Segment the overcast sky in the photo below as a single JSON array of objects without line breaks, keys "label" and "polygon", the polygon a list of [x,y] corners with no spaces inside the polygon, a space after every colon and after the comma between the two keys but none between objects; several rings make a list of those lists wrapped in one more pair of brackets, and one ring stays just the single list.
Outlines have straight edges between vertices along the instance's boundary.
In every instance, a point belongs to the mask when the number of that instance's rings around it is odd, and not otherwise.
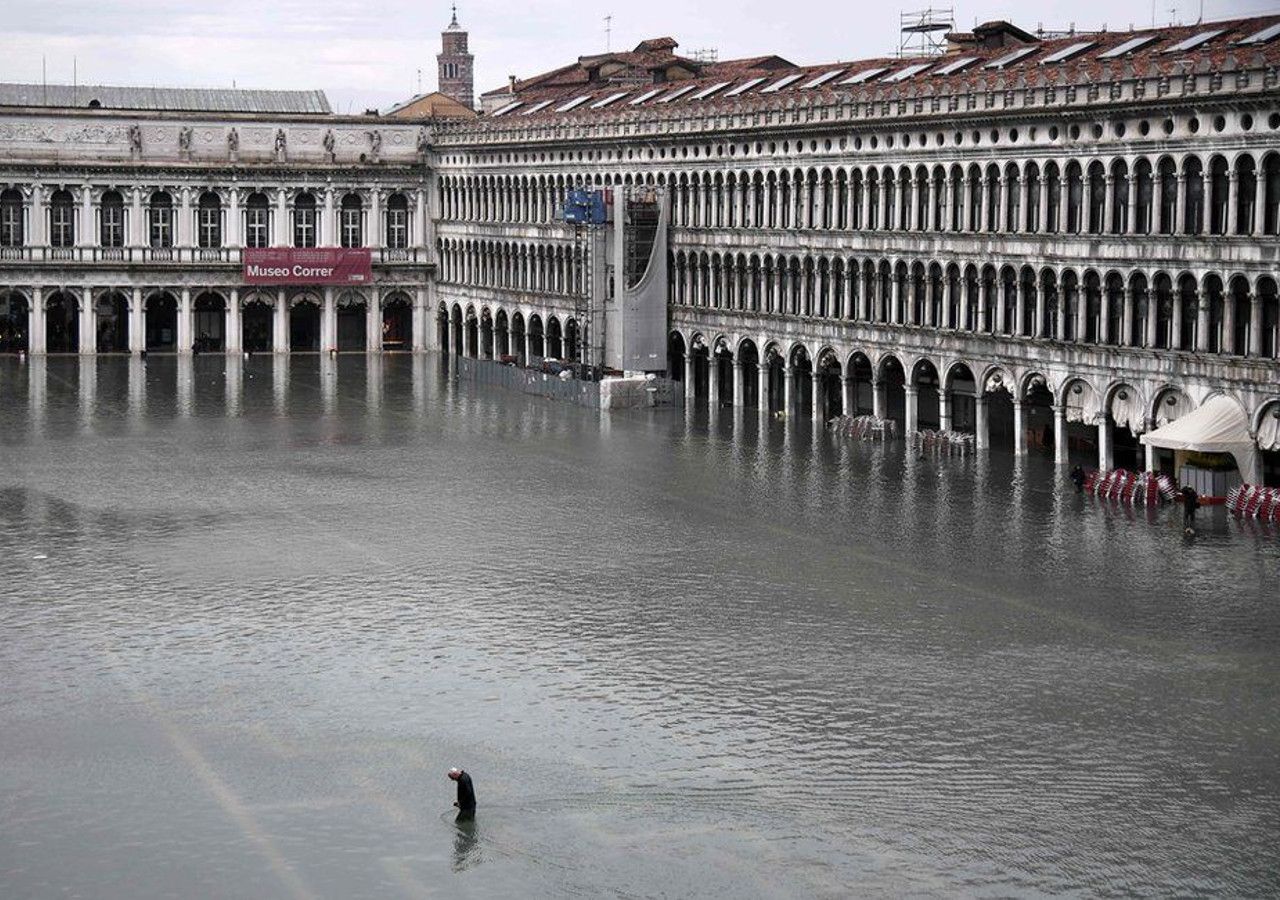
[{"label": "overcast sky", "polygon": [[[0,80],[39,82],[44,58],[50,83],[71,83],[75,59],[80,83],[325,89],[336,112],[384,107],[417,91],[434,89],[439,35],[450,19],[449,4],[427,0],[127,0],[0,0],[7,39]],[[510,74],[526,77],[606,48],[604,16],[612,12],[612,47],[628,50],[645,37],[674,36],[684,53],[715,47],[721,59],[775,53],[801,65],[887,54],[898,47],[899,11],[917,7],[909,0],[897,4],[820,0],[653,0],[625,3],[546,0],[527,6],[507,0],[460,0],[459,20],[468,29],[476,66],[476,93],[503,85]],[[1028,29],[1149,27],[1153,16],[1152,0],[1045,0],[1039,3],[975,2],[956,2],[957,27],[1005,17]],[[1280,11],[1280,0],[1202,0],[1205,20]],[[1201,8],[1200,0],[1155,0],[1156,24],[1196,21]]]}]

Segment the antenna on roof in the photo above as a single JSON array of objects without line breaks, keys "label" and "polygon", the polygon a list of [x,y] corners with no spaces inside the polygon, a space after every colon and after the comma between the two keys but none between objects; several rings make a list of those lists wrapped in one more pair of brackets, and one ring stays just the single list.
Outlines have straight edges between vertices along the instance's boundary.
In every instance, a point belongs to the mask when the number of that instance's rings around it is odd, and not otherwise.
[{"label": "antenna on roof", "polygon": [[697,62],[707,64],[713,64],[718,62],[718,48],[702,48],[691,51],[690,57]]},{"label": "antenna on roof", "polygon": [[946,51],[945,34],[954,29],[954,8],[931,8],[922,10],[900,13],[900,29],[901,35],[898,51],[898,57],[917,56],[942,56]]},{"label": "antenna on roof", "polygon": [[605,24],[606,46],[606,52],[611,52],[611,30],[612,14],[605,16],[603,20]]}]

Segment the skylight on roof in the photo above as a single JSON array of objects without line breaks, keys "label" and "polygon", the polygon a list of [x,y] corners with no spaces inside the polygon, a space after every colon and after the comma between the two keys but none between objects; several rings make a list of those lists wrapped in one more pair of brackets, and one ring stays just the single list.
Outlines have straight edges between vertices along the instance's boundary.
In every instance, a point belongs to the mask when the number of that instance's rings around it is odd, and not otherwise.
[{"label": "skylight on roof", "polygon": [[661,93],[666,88],[657,88],[648,91],[629,101],[627,105],[636,106],[644,103]]},{"label": "skylight on roof", "polygon": [[505,105],[492,113],[492,117],[496,117],[504,115],[514,110],[523,104],[523,101],[516,101]]},{"label": "skylight on roof", "polygon": [[1076,43],[1060,49],[1040,60],[1040,64],[1050,64],[1063,62],[1075,56],[1096,45],[1096,41],[1085,41]]},{"label": "skylight on roof", "polygon": [[590,94],[577,97],[555,108],[555,112],[565,112],[574,109],[590,99]]},{"label": "skylight on roof", "polygon": [[682,87],[660,98],[657,103],[669,103],[683,96],[696,88],[697,84],[691,84]]},{"label": "skylight on roof", "polygon": [[524,111],[521,115],[527,116],[537,112],[549,106],[554,101],[550,100],[544,100],[538,102]]},{"label": "skylight on roof", "polygon": [[1110,59],[1122,57],[1156,40],[1159,35],[1142,35],[1130,39],[1117,46],[1098,54],[1098,59]]},{"label": "skylight on roof", "polygon": [[1167,48],[1163,52],[1168,53],[1192,50],[1220,35],[1223,33],[1223,29],[1219,29],[1199,33]]},{"label": "skylight on roof", "polygon": [[844,70],[840,69],[827,72],[822,74],[806,83],[801,85],[800,89],[811,89],[819,86],[842,74]]},{"label": "skylight on roof", "polygon": [[978,61],[978,57],[964,57],[950,62],[935,70],[932,75],[939,76],[944,76],[956,73]]},{"label": "skylight on roof", "polygon": [[627,95],[630,91],[623,91],[608,96],[591,104],[589,109],[600,109],[613,103]]},{"label": "skylight on roof", "polygon": [[887,76],[883,79],[883,83],[895,83],[903,81],[912,77],[928,68],[931,64],[927,63],[910,65]]},{"label": "skylight on roof", "polygon": [[1238,41],[1238,45],[1255,45],[1265,43],[1275,38],[1280,35],[1280,22],[1277,22]]},{"label": "skylight on roof", "polygon": [[1024,58],[1037,50],[1038,47],[1033,46],[1031,47],[1023,47],[1016,50],[985,65],[984,69],[1003,69]]},{"label": "skylight on roof", "polygon": [[761,94],[776,92],[792,84],[796,81],[803,77],[803,73],[795,73],[784,76],[775,82],[760,90]]},{"label": "skylight on roof", "polygon": [[724,95],[727,97],[734,97],[742,94],[765,81],[767,77],[755,77],[733,88]]},{"label": "skylight on roof", "polygon": [[887,67],[876,67],[859,72],[839,82],[840,85],[847,85],[862,84],[887,71]]},{"label": "skylight on roof", "polygon": [[701,100],[706,98],[728,86],[732,82],[726,81],[713,84],[704,88],[693,95],[689,100]]}]

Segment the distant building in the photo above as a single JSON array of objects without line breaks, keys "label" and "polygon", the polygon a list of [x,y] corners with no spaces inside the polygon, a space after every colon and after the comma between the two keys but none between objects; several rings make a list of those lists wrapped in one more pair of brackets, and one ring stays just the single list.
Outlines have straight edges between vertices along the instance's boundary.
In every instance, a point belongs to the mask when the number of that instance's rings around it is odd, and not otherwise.
[{"label": "distant building", "polygon": [[451,98],[468,109],[474,108],[474,57],[468,50],[468,33],[458,24],[455,5],[450,25],[442,34],[442,51],[438,56],[438,92]]},{"label": "distant building", "polygon": [[384,115],[395,118],[432,119],[460,119],[475,118],[477,114],[475,110],[465,105],[452,97],[437,91],[417,95],[390,108]]}]

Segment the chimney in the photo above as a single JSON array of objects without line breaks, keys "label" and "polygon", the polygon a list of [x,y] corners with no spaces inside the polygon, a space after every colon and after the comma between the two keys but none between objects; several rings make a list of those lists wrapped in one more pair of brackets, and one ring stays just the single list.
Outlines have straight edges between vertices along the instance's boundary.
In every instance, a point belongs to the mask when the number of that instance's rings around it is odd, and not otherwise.
[{"label": "chimney", "polygon": [[509,75],[509,91],[513,96],[515,93],[515,88],[517,80],[517,76],[513,75]]}]

